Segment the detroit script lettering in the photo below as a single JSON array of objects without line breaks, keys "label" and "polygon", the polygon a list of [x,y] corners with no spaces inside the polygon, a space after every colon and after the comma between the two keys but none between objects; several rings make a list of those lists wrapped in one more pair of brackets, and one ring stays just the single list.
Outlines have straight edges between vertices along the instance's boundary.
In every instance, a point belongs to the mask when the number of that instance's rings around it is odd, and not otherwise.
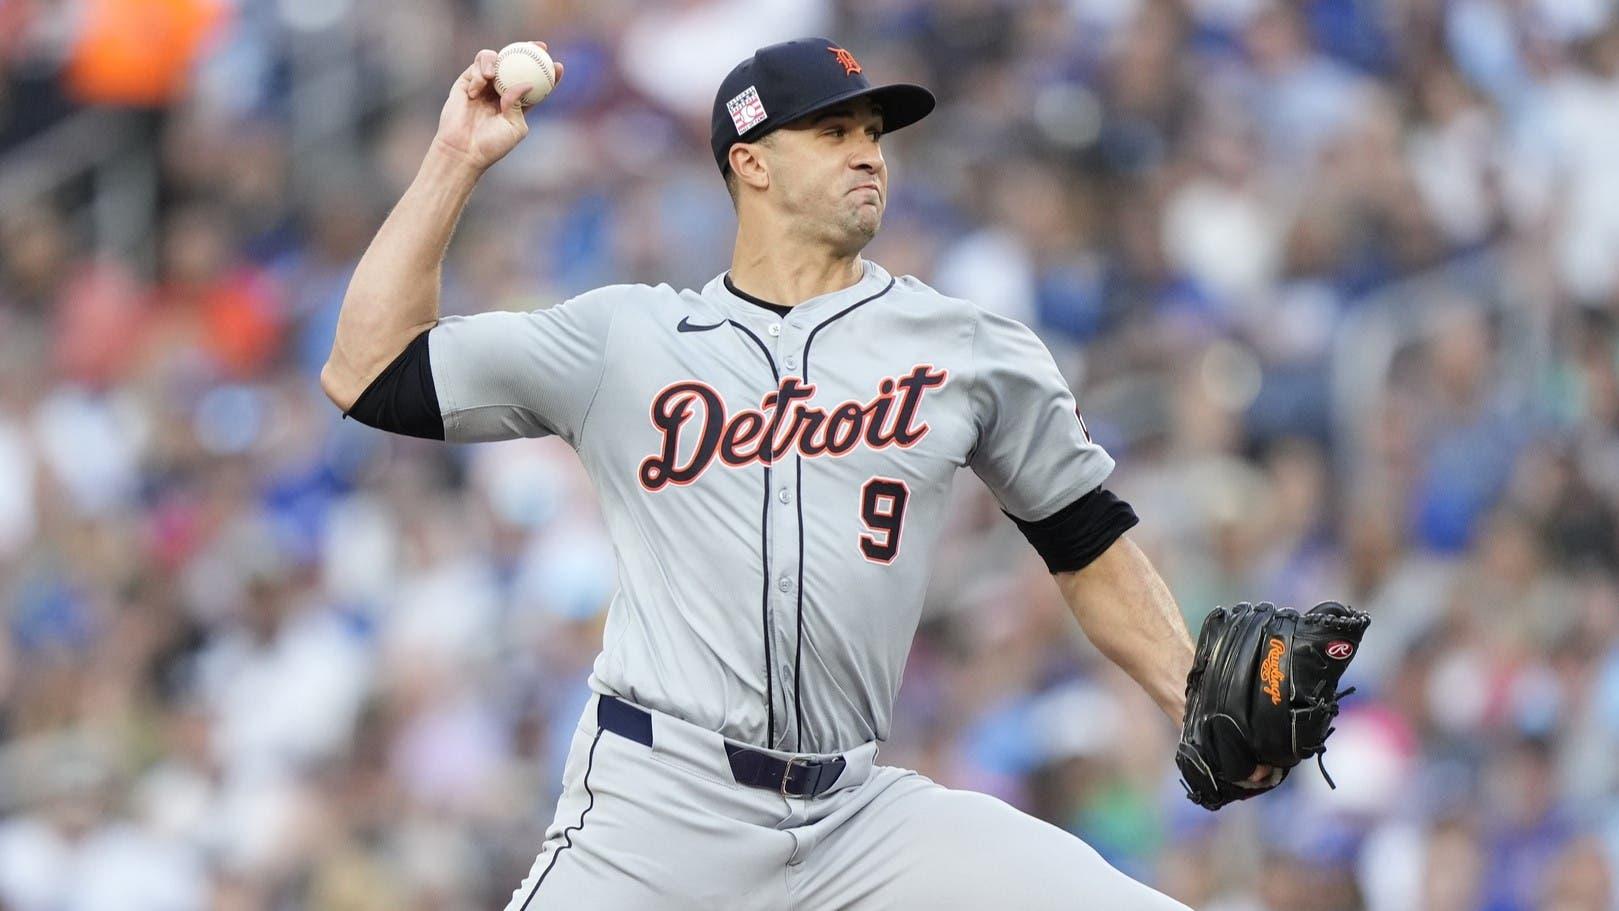
[{"label": "detroit script lettering", "polygon": [[[653,399],[650,414],[653,427],[661,433],[660,451],[639,463],[638,478],[648,492],[692,483],[717,460],[730,467],[771,463],[794,450],[805,457],[844,455],[862,443],[875,450],[890,446],[909,447],[921,440],[930,429],[918,416],[925,392],[944,385],[949,373],[921,363],[902,376],[881,379],[876,396],[864,403],[850,399],[828,409],[808,405],[817,387],[790,376],[782,379],[778,388],[764,396],[758,409],[743,409],[728,414],[722,396],[708,384],[691,379],[666,386]],[[696,446],[684,463],[681,459],[683,433],[696,434]]]}]

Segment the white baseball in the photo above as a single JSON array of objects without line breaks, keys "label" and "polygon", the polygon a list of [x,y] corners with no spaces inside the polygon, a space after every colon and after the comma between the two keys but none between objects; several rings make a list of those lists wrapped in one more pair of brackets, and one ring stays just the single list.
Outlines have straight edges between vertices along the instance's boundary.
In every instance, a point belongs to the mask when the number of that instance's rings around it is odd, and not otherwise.
[{"label": "white baseball", "polygon": [[555,67],[548,53],[533,42],[518,42],[507,45],[498,54],[495,66],[494,86],[497,92],[503,95],[511,86],[527,83],[533,86],[520,98],[520,103],[526,107],[539,103],[550,93],[555,84]]}]

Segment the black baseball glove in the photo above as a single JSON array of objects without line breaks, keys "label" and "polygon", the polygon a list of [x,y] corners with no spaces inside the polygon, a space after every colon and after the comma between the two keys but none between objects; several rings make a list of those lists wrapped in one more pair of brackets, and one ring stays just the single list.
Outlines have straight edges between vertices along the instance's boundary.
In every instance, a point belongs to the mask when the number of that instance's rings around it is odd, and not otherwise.
[{"label": "black baseball glove", "polygon": [[[1340,700],[1354,690],[1336,689],[1369,624],[1369,615],[1329,600],[1303,614],[1265,602],[1216,609],[1204,620],[1187,686],[1185,716],[1176,759],[1189,799],[1210,811],[1269,790],[1281,782],[1291,768],[1313,755],[1320,762]],[[1261,763],[1274,769],[1268,779],[1255,783],[1248,781]]]}]

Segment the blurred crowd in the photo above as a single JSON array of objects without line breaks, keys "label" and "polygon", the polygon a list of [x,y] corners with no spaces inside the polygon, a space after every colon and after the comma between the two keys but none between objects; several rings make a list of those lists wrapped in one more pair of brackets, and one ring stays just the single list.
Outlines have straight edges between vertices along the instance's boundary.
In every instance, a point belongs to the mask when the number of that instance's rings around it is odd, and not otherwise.
[{"label": "blurred crowd", "polygon": [[448,253],[446,312],[544,307],[599,284],[639,280],[695,287],[727,267],[735,220],[703,140],[715,85],[754,46],[821,33],[851,49],[874,79],[922,81],[942,99],[931,119],[884,142],[894,187],[873,260],[1036,326],[1070,377],[1090,427],[1121,464],[1111,484],[1143,517],[1135,535],[1167,577],[1193,629],[1212,605],[1259,598],[1302,607],[1331,596],[1374,614],[1325,763],[1338,789],[1304,766],[1276,793],[1210,815],[1186,802],[1172,774],[1172,726],[1083,640],[1039,561],[973,477],[962,477],[884,760],[996,796],[1078,834],[1124,871],[1209,911],[1599,911],[1619,903],[1619,130],[1619,17],[1609,0],[547,0],[0,0],[0,307],[0,910],[489,909],[503,906],[542,843],[615,573],[588,481],[557,440],[458,447],[388,437],[340,419],[316,384],[351,266],[419,163],[452,80],[478,48],[541,37],[567,66],[566,84],[530,116],[531,137],[485,178]]}]

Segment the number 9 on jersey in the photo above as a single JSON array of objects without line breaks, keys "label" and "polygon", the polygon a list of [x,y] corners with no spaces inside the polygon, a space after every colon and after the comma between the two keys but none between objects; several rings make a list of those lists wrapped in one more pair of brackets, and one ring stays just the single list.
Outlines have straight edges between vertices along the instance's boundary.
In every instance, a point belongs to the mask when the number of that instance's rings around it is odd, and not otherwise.
[{"label": "number 9 on jersey", "polygon": [[866,560],[886,564],[891,563],[898,553],[904,514],[909,495],[908,486],[902,481],[873,476],[862,488],[861,501],[861,518],[868,532],[859,536],[859,548]]}]

